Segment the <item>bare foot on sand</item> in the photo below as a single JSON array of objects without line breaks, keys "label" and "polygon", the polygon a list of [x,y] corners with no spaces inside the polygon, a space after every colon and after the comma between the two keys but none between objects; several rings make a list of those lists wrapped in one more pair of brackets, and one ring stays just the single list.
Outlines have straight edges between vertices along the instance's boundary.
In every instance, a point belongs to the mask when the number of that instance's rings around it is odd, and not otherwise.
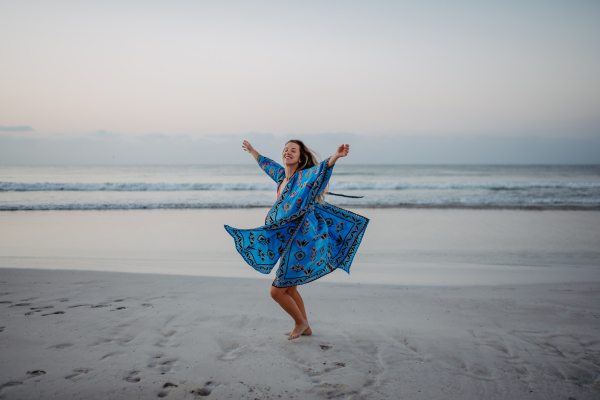
[{"label": "bare foot on sand", "polygon": [[[309,327],[301,334],[304,335],[310,335],[312,334],[312,330],[309,325]],[[287,335],[285,336],[289,336],[292,332],[288,332],[284,334]]]},{"label": "bare foot on sand", "polygon": [[292,340],[297,338],[301,336],[304,332],[310,329],[309,325],[307,321],[306,321],[300,325],[296,325],[293,330],[290,334],[288,338],[288,340]]}]

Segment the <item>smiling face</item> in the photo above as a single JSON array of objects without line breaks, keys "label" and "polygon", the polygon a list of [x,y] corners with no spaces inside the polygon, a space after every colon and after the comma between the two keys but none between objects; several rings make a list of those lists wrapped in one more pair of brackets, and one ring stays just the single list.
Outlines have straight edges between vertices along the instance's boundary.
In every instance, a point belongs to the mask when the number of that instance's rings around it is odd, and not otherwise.
[{"label": "smiling face", "polygon": [[289,142],[285,146],[282,155],[282,160],[285,166],[293,166],[295,165],[298,166],[299,161],[300,157],[300,147],[297,143]]}]

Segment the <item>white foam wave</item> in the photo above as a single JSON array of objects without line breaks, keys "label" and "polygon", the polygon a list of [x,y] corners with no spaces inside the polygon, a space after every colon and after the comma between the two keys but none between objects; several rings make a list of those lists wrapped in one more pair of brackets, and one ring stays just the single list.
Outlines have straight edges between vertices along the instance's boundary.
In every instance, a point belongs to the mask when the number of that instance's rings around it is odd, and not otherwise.
[{"label": "white foam wave", "polygon": [[48,183],[50,182],[38,183],[0,182],[0,191],[224,191],[243,190],[247,191],[270,190],[274,190],[275,184],[267,182],[268,183],[147,183],[143,182],[93,183]]},{"label": "white foam wave", "polygon": [[488,182],[484,181],[480,182],[464,182],[456,181],[454,182],[338,182],[331,185],[333,190],[396,190],[419,189],[431,189],[435,190],[454,189],[477,189],[500,190],[533,189],[551,188],[562,189],[585,189],[600,188],[600,182],[568,182],[546,181],[529,182],[525,181]]},{"label": "white foam wave", "polygon": [[[129,191],[133,192],[138,191],[267,191],[274,190],[276,184],[269,182],[231,183],[163,183],[130,182],[104,183],[54,183],[46,182],[34,183],[12,182],[0,182],[0,191]],[[341,190],[395,190],[426,189],[437,190],[460,189],[514,190],[541,189],[593,189],[600,188],[600,182],[570,182],[550,181],[524,182],[526,181],[486,182],[423,182],[357,181],[355,182],[332,182],[330,186],[332,191]]]},{"label": "white foam wave", "polygon": [[[538,209],[592,209],[596,210],[600,208],[600,198],[533,198],[525,197],[511,198],[496,196],[470,197],[449,197],[407,198],[379,197],[375,196],[370,198],[358,199],[351,199],[328,197],[327,201],[340,206],[359,207],[389,207],[410,208],[414,207],[427,208],[502,208],[525,209],[529,208]],[[272,207],[272,200],[264,199],[249,199],[233,197],[229,199],[214,201],[158,201],[149,199],[129,201],[73,202],[68,201],[58,202],[31,202],[27,203],[5,202],[0,204],[0,211],[35,210],[123,210],[146,209],[204,209],[233,208]]]}]

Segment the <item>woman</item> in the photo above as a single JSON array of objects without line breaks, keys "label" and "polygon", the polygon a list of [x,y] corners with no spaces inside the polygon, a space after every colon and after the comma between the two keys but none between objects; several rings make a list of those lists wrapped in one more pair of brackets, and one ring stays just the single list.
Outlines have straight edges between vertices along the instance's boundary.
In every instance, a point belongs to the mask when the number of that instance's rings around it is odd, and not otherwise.
[{"label": "woman", "polygon": [[349,273],[350,266],[368,223],[368,219],[324,202],[324,192],[336,161],[341,157],[346,157],[350,149],[348,144],[340,145],[335,154],[318,164],[313,153],[299,140],[290,140],[286,144],[282,154],[282,166],[256,152],[248,141],[244,141],[242,148],[252,154],[261,167],[278,185],[278,196],[275,204],[268,213],[264,226],[254,229],[237,229],[224,225],[226,229],[234,239],[237,250],[247,263],[261,273],[268,274],[281,257],[279,267],[271,289],[271,297],[294,319],[295,325],[289,335],[289,340],[311,333],[303,301],[297,289],[297,285],[308,283],[329,273],[339,267]]}]

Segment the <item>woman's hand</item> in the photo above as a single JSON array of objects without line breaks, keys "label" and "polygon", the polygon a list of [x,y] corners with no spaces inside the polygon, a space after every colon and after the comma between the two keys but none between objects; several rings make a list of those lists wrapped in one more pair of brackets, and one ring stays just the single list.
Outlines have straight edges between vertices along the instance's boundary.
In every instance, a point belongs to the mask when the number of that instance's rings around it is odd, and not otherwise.
[{"label": "woman's hand", "polygon": [[336,153],[335,154],[338,158],[347,156],[349,151],[349,144],[343,144],[339,146]]},{"label": "woman's hand", "polygon": [[332,167],[334,165],[338,158],[347,156],[349,152],[349,144],[343,144],[338,147],[338,148],[335,154],[331,156],[328,163],[328,167]]},{"label": "woman's hand", "polygon": [[259,154],[252,146],[248,141],[244,140],[243,144],[242,145],[243,150],[252,154],[256,161],[257,159],[258,161]]},{"label": "woman's hand", "polygon": [[248,141],[244,140],[243,144],[242,145],[243,150],[249,152],[250,154],[254,150],[252,146]]}]

